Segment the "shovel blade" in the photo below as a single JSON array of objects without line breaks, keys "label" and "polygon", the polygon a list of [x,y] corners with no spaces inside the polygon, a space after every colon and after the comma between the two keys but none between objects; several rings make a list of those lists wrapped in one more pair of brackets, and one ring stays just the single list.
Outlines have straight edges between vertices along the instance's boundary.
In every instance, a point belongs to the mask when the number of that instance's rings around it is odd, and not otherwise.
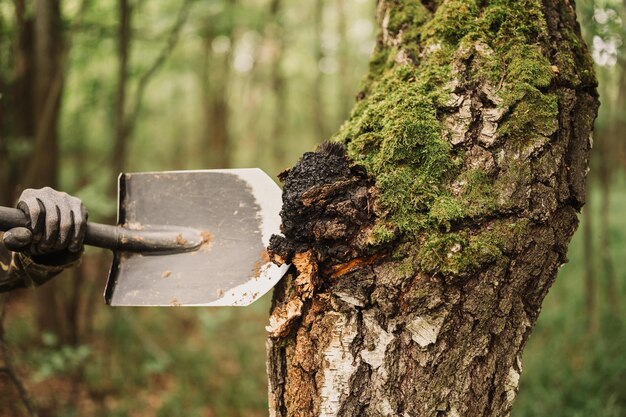
[{"label": "shovel blade", "polygon": [[123,227],[146,230],[176,227],[197,229],[205,241],[199,249],[191,252],[152,255],[147,253],[116,252],[105,292],[106,303],[113,306],[244,306],[252,303],[272,288],[286,272],[288,265],[278,267],[270,262],[265,249],[272,234],[280,233],[281,190],[262,170],[248,169],[214,170],[121,174],[119,180],[118,223]]}]

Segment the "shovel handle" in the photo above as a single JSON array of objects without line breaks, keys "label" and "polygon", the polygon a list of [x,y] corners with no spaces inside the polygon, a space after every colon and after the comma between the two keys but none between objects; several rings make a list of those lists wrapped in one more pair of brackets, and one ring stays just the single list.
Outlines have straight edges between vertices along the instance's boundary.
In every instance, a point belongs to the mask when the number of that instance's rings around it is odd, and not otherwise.
[{"label": "shovel handle", "polygon": [[[168,227],[162,227],[158,229],[140,230],[135,230],[124,227],[88,222],[84,242],[88,245],[117,251],[152,254],[167,254],[185,252],[197,250],[205,241],[201,233],[192,228]],[[28,227],[28,220],[25,214],[19,209],[4,207],[0,207],[0,231],[4,232],[16,227]]]}]

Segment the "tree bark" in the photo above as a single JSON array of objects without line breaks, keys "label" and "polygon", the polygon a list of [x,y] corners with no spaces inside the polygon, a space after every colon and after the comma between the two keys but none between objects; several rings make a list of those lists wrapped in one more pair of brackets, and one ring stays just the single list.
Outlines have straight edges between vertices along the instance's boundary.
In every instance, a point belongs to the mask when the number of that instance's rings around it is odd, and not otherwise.
[{"label": "tree bark", "polygon": [[577,225],[577,214],[584,203],[590,132],[599,106],[591,59],[581,38],[573,3],[567,0],[479,1],[380,0],[378,7],[379,36],[366,81],[350,118],[327,146],[304,155],[295,167],[281,174],[283,183],[283,237],[273,236],[270,253],[275,263],[291,262],[291,272],[275,289],[268,332],[269,415],[278,417],[317,416],[508,416],[517,392],[522,366],[522,351],[559,267],[566,261],[567,245]]}]

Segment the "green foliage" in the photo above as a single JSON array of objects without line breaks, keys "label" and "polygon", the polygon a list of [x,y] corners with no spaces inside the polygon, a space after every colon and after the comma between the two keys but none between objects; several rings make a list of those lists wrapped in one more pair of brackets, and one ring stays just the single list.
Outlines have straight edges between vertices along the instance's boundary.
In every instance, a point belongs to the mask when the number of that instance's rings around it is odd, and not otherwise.
[{"label": "green foliage", "polygon": [[54,376],[65,375],[69,375],[76,371],[87,363],[91,355],[91,348],[86,345],[72,346],[59,344],[57,336],[51,333],[44,333],[42,336],[43,347],[36,351],[32,352],[33,356],[32,360],[35,365],[33,376],[34,381],[41,381]]}]

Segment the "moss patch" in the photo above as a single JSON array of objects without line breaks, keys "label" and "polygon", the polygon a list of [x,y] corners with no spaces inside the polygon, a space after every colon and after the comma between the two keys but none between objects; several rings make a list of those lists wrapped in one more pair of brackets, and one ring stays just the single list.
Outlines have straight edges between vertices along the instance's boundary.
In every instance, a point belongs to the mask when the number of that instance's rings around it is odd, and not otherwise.
[{"label": "moss patch", "polygon": [[452,233],[430,233],[420,247],[417,258],[421,270],[430,273],[441,273],[454,276],[461,276],[474,273],[480,269],[506,255],[508,250],[507,245],[518,240],[518,235],[525,232],[529,224],[526,220],[506,220],[494,222],[484,229],[479,230],[475,235],[466,230]]},{"label": "moss patch", "polygon": [[437,10],[433,18],[424,27],[422,31],[422,40],[433,38],[455,46],[461,39],[476,29],[476,21],[479,9],[476,0],[449,0],[444,2]]},{"label": "moss patch", "polygon": [[[558,96],[551,91],[557,78],[572,83],[588,78],[591,70],[584,47],[573,32],[570,47],[551,57],[547,28],[541,0],[492,0],[486,5],[476,0],[450,0],[438,2],[434,13],[417,1],[397,0],[390,2],[361,96],[350,118],[333,139],[346,144],[350,157],[358,164],[363,165],[375,180],[380,193],[377,215],[378,221],[371,234],[371,244],[384,244],[396,240],[400,243],[419,240],[424,244],[419,250],[420,268],[431,271],[460,272],[502,255],[503,242],[475,233],[453,231],[479,229],[482,222],[511,210],[510,197],[531,180],[533,174],[528,166],[514,161],[495,172],[465,164],[463,148],[451,146],[442,120],[456,107],[454,95],[471,88],[488,88],[487,100],[507,117],[498,121],[497,138],[499,146],[507,152],[532,153],[546,144],[558,127]],[[396,247],[406,255],[407,246],[401,244]],[[513,161],[510,153],[505,158]]]}]

